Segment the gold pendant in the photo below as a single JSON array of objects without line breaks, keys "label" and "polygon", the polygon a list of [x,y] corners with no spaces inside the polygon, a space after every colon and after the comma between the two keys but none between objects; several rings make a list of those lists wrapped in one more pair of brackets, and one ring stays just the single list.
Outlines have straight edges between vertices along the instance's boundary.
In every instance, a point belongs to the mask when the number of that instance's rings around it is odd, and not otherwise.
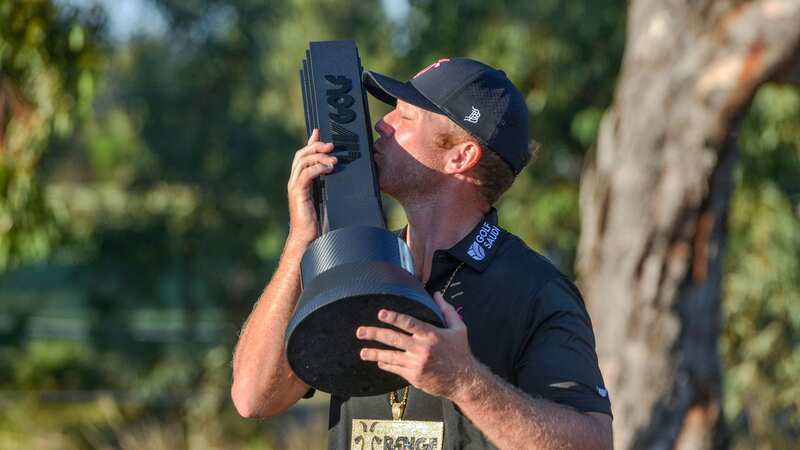
[{"label": "gold pendant", "polygon": [[401,420],[404,414],[405,406],[405,404],[401,403],[397,402],[399,403],[395,403],[391,404],[392,416],[394,420]]},{"label": "gold pendant", "polygon": [[422,421],[389,420],[353,419],[351,434],[351,450],[442,450],[444,422]]}]

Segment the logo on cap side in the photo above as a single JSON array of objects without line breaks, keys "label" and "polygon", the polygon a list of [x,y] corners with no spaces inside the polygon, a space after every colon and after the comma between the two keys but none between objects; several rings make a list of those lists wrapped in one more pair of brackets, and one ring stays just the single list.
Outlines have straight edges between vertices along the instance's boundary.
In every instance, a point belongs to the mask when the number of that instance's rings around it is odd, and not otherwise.
[{"label": "logo on cap side", "polygon": [[434,63],[431,64],[424,68],[416,74],[413,78],[417,78],[422,75],[428,71],[432,69],[437,68],[444,62],[448,62],[451,60],[448,58],[443,58],[445,59],[440,59]]},{"label": "logo on cap side", "polygon": [[477,242],[473,242],[467,252],[470,257],[477,261],[482,261],[485,257],[485,251],[481,245]]},{"label": "logo on cap side", "polygon": [[473,106],[472,105],[472,110],[470,114],[466,116],[465,115],[464,121],[466,121],[470,122],[474,124],[477,123],[480,118],[481,115],[479,110]]}]

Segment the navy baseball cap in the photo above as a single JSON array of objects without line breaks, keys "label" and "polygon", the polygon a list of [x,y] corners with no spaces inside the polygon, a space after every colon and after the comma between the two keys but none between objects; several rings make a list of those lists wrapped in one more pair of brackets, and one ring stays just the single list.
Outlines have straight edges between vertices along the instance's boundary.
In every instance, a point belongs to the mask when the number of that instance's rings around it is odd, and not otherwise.
[{"label": "navy baseball cap", "polygon": [[426,110],[445,115],[458,124],[486,147],[498,154],[518,175],[530,159],[529,144],[528,111],[523,96],[503,72],[475,60],[467,58],[449,58],[440,60],[426,67],[407,82],[402,82],[372,71],[364,71],[363,82],[369,92],[379,100],[394,106],[398,98]]}]

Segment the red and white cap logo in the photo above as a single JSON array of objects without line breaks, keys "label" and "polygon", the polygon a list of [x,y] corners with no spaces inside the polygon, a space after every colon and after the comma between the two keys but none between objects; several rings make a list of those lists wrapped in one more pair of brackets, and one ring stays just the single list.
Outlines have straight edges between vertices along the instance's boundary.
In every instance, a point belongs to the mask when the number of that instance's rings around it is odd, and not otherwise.
[{"label": "red and white cap logo", "polygon": [[438,68],[441,64],[445,62],[449,62],[451,60],[448,58],[443,58],[445,59],[440,59],[434,63],[431,64],[424,68],[416,74],[413,78],[414,79],[418,78],[419,77],[428,71],[432,69]]}]

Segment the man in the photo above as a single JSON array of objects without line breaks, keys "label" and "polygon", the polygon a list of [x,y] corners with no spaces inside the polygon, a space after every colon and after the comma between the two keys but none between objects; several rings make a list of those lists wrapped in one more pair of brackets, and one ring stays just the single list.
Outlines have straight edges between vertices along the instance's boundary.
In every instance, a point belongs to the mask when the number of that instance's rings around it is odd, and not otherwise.
[{"label": "man", "polygon": [[[611,449],[611,408],[597,364],[592,327],[578,290],[549,262],[499,226],[493,205],[530,159],[527,110],[523,97],[502,72],[471,59],[456,58],[437,61],[405,83],[368,71],[363,80],[372,95],[397,107],[376,124],[375,160],[381,189],[399,201],[409,220],[402,234],[410,248],[416,270],[446,317],[446,328],[437,328],[397,312],[382,310],[377,317],[388,327],[359,327],[355,335],[365,343],[360,357],[406,379],[412,388],[388,395],[330,399],[330,449],[348,449],[359,441],[352,436],[358,419],[415,421],[443,424],[443,435],[418,448],[471,449]],[[290,231],[278,268],[242,331],[234,358],[233,400],[238,411],[247,418],[278,415],[312,390],[292,373],[284,354],[284,333],[300,292],[299,263],[304,250],[316,236],[316,220],[311,193],[312,179],[333,169],[332,144],[320,142],[316,130],[305,147],[296,153],[288,185]],[[374,341],[385,343],[396,350],[377,349]],[[386,448],[404,448],[385,439]]]}]

